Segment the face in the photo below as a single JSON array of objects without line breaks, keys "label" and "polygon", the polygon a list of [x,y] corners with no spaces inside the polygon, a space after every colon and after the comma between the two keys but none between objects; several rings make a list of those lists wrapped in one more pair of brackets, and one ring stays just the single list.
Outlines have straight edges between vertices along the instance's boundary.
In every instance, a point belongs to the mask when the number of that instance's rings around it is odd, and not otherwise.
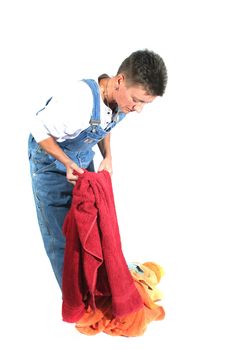
[{"label": "face", "polygon": [[116,83],[116,87],[114,97],[117,104],[119,108],[122,112],[127,113],[133,112],[135,111],[139,113],[143,108],[146,104],[153,102],[156,97],[157,96],[152,96],[147,94],[145,90],[141,87],[139,86],[127,86],[123,75],[118,75]]}]

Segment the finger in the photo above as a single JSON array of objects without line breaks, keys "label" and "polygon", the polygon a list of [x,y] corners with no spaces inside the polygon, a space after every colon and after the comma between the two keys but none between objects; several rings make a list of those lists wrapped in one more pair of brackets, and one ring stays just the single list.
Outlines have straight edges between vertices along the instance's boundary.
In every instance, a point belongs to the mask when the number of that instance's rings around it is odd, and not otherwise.
[{"label": "finger", "polygon": [[76,182],[78,180],[78,176],[77,176],[70,174],[71,175],[67,176],[67,180],[70,182]]},{"label": "finger", "polygon": [[78,177],[67,177],[67,181],[72,184],[75,185],[78,179]]},{"label": "finger", "polygon": [[79,168],[79,170],[75,170],[75,169],[69,174],[76,176],[77,174],[81,174],[80,175],[84,173],[83,169]]},{"label": "finger", "polygon": [[84,173],[84,170],[81,168],[76,165],[78,164],[72,163],[71,165],[72,169],[79,173],[82,173],[80,174]]},{"label": "finger", "polygon": [[68,179],[68,182],[72,184],[74,187],[76,183],[76,181],[69,181]]},{"label": "finger", "polygon": [[100,171],[104,170],[104,167],[100,165],[98,169],[98,171]]},{"label": "finger", "polygon": [[78,168],[76,171],[81,174],[85,173],[83,172],[85,171],[81,168]]}]

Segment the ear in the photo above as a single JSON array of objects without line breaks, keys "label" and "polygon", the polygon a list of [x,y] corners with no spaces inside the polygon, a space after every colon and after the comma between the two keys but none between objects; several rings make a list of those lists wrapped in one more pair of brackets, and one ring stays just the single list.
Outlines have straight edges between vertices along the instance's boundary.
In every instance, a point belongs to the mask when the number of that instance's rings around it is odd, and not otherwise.
[{"label": "ear", "polygon": [[125,82],[125,78],[124,74],[120,74],[122,73],[118,74],[116,77],[115,84],[115,89],[119,89],[119,85],[120,85]]}]

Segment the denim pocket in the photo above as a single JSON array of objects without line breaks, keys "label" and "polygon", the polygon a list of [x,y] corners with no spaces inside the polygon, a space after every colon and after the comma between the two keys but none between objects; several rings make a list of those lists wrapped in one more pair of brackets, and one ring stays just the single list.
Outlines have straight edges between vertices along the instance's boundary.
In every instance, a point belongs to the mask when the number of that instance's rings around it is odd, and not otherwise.
[{"label": "denim pocket", "polygon": [[33,164],[34,173],[42,172],[46,170],[48,170],[54,168],[56,160],[55,158],[51,156],[40,147],[40,145],[37,145],[30,153],[30,160]]},{"label": "denim pocket", "polygon": [[35,171],[34,173],[36,174],[52,171],[56,169],[56,161],[55,159],[49,164],[37,163],[35,166]]}]

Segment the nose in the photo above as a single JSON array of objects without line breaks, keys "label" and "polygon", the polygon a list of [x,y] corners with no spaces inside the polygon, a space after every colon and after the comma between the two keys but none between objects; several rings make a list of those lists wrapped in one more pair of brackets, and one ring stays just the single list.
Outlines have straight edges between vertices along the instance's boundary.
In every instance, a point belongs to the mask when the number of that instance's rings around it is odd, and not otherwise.
[{"label": "nose", "polygon": [[135,112],[140,113],[142,111],[144,104],[142,103],[138,103],[133,106],[133,111],[137,111]]}]

